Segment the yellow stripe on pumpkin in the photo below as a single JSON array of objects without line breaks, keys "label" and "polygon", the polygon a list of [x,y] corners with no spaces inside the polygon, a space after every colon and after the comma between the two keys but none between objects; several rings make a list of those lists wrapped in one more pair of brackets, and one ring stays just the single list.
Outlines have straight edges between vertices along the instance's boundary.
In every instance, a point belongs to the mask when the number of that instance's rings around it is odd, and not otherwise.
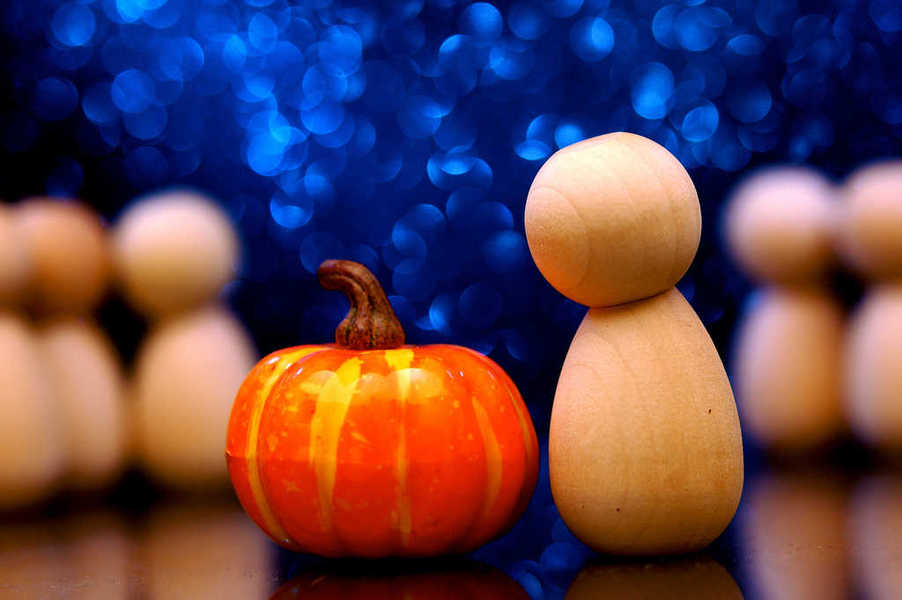
[{"label": "yellow stripe on pumpkin", "polygon": [[333,529],[332,515],[333,511],[332,501],[336,475],[339,437],[360,376],[362,361],[358,356],[344,361],[323,386],[316,401],[316,406],[311,422],[310,439],[308,451],[308,459],[316,474],[323,529],[327,532]]},{"label": "yellow stripe on pumpkin", "polygon": [[393,375],[398,383],[399,423],[400,430],[396,463],[396,476],[398,483],[398,528],[400,535],[401,548],[407,548],[412,527],[410,500],[407,488],[407,481],[409,465],[406,440],[405,415],[411,380],[411,366],[414,355],[412,349],[403,348],[384,351],[387,365],[393,370]]},{"label": "yellow stripe on pumpkin", "polygon": [[[391,371],[395,372],[399,371],[403,371],[409,368],[414,357],[414,353],[412,349],[406,348],[398,348],[384,351],[384,356],[386,363]],[[399,390],[402,395],[406,397],[410,381],[409,376],[398,382],[403,386]]]},{"label": "yellow stripe on pumpkin", "polygon": [[[527,471],[529,465],[533,464],[537,450],[537,440],[534,440],[534,430],[527,421],[522,405],[522,401],[518,401],[517,397],[519,393],[513,385],[500,380],[500,383],[507,391],[509,399],[517,415],[521,429],[525,448]],[[492,377],[495,377],[493,373]]]},{"label": "yellow stripe on pumpkin", "polygon": [[255,502],[268,531],[274,536],[283,541],[289,541],[288,535],[276,518],[265,496],[260,475],[260,466],[257,449],[260,423],[265,406],[273,387],[288,367],[299,359],[323,349],[318,347],[312,347],[299,350],[282,355],[276,358],[272,373],[257,392],[254,405],[249,420],[246,456],[249,483]]},{"label": "yellow stripe on pumpkin", "polygon": [[478,523],[482,525],[486,517],[494,506],[499,493],[502,480],[503,463],[501,450],[486,410],[474,396],[472,402],[478,426],[484,443],[487,473],[487,494]]}]

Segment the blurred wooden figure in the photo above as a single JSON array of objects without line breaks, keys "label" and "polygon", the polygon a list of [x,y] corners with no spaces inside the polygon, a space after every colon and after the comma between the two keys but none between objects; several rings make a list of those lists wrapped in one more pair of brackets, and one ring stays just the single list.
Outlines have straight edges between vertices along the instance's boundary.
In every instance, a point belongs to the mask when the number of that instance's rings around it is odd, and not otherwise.
[{"label": "blurred wooden figure", "polygon": [[113,483],[125,464],[126,414],[122,368],[114,345],[89,316],[107,293],[111,277],[112,255],[105,225],[93,209],[75,200],[56,198],[28,198],[15,208],[17,224],[34,267],[28,281],[28,305],[38,317],[38,345],[63,429],[61,437],[65,446],[65,485],[80,492],[100,491]]},{"label": "blurred wooden figure", "polygon": [[48,370],[39,350],[37,340],[29,322],[21,314],[4,308],[0,313],[0,511],[20,509],[45,499],[58,488],[65,466],[65,424],[47,377]]},{"label": "blurred wooden figure", "polygon": [[226,309],[217,305],[211,305],[158,323],[145,340],[138,356],[133,381],[134,442],[141,465],[159,482],[174,488],[192,490],[218,489],[227,485],[229,480],[225,459],[225,440],[229,414],[236,392],[257,358],[251,342],[241,323]]},{"label": "blurred wooden figure", "polygon": [[123,213],[116,224],[114,240],[116,271],[122,291],[130,303],[142,314],[159,319],[197,308],[214,301],[225,285],[235,277],[239,254],[239,241],[228,217],[213,201],[196,193],[185,191],[170,191],[149,196],[138,201]]},{"label": "blurred wooden figure", "polygon": [[736,342],[733,371],[744,429],[760,444],[773,451],[791,453],[811,451],[836,439],[846,427],[842,404],[842,360],[844,329],[843,309],[826,284],[825,277],[835,261],[836,195],[830,182],[812,170],[796,167],[779,167],[760,172],[742,182],[729,199],[725,225],[727,243],[734,258],[749,275],[764,285],[744,316]]},{"label": "blurred wooden figure", "polygon": [[46,367],[51,374],[50,383],[61,415],[65,424],[66,460],[65,482],[68,488],[80,492],[101,491],[113,484],[125,466],[127,437],[126,422],[125,383],[119,356],[105,332],[88,318],[59,317],[42,322],[38,329],[38,343]]},{"label": "blurred wooden figure", "polygon": [[871,285],[852,317],[846,359],[846,398],[853,432],[865,443],[897,456],[902,455],[902,161],[889,161],[861,168],[851,175],[843,187],[840,235],[840,246],[844,257],[854,268],[868,279]]},{"label": "blurred wooden figure", "polygon": [[13,208],[0,204],[0,511],[17,510],[45,499],[56,490],[63,469],[64,451],[61,415],[55,404],[34,331],[19,304],[24,301],[32,272],[32,259],[26,248],[23,234],[17,225]]},{"label": "blurred wooden figure", "polygon": [[116,276],[124,294],[137,310],[152,320],[151,330],[138,353],[132,380],[132,446],[139,462],[155,480],[170,487],[190,490],[217,489],[227,486],[229,480],[224,456],[225,436],[230,409],[239,386],[258,358],[248,333],[237,319],[216,301],[224,286],[235,276],[239,246],[237,236],[227,216],[212,200],[191,191],[169,191],[142,198],[125,210],[115,226],[114,245]]},{"label": "blurred wooden figure", "polygon": [[111,255],[103,222],[93,210],[85,205],[70,199],[37,197],[23,200],[15,209],[17,225],[33,267],[28,286],[28,303],[40,313],[86,314],[95,308],[107,291],[111,273]]},{"label": "blurred wooden figure", "polygon": [[24,301],[33,269],[33,259],[26,247],[25,236],[18,226],[14,209],[4,204],[0,204],[0,305],[5,307],[16,306],[21,306]]}]

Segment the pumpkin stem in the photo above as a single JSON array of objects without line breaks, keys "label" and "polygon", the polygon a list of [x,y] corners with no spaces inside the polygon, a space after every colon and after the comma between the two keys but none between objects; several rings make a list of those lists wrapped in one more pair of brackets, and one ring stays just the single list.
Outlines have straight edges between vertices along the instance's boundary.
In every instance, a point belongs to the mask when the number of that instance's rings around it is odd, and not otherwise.
[{"label": "pumpkin stem", "polygon": [[401,347],[405,342],[405,333],[376,277],[363,265],[354,261],[329,259],[323,262],[320,266],[317,273],[320,284],[324,289],[340,291],[346,295],[350,303],[349,313],[336,329],[335,341],[338,346],[358,350],[383,349]]}]

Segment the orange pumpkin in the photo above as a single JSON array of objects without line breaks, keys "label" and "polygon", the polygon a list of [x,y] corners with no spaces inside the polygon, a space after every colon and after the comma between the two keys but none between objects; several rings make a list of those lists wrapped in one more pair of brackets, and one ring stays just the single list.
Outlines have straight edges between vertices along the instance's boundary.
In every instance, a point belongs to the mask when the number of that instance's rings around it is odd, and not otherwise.
[{"label": "orange pumpkin", "polygon": [[248,515],[271,537],[285,548],[328,556],[427,556],[471,551],[507,530],[523,512],[536,484],[539,448],[530,416],[515,385],[497,364],[477,352],[455,345],[404,346],[404,332],[376,278],[361,264],[330,259],[321,265],[318,274],[322,287],[344,291],[351,303],[350,311],[336,331],[336,344],[292,347],[268,355],[255,366],[239,389],[229,422],[226,455],[233,486]]}]

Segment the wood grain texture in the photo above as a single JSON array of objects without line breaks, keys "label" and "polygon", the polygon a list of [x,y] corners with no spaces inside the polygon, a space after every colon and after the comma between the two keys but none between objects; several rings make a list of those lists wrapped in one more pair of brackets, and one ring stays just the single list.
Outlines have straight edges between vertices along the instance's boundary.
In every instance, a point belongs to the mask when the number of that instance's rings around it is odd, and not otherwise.
[{"label": "wood grain texture", "polygon": [[612,133],[571,145],[555,153],[542,167],[532,183],[525,210],[525,226],[530,251],[542,275],[562,294],[586,306],[609,306],[648,297],[673,287],[687,270],[697,250],[701,228],[700,207],[695,189],[685,169],[666,149],[651,140],[630,133]]},{"label": "wood grain texture", "polygon": [[590,309],[575,336],[563,366],[553,406],[549,444],[550,475],[553,497],[566,524],[581,541],[602,552],[620,554],[652,554],[685,552],[700,549],[717,537],[731,520],[738,504],[743,482],[742,446],[738,415],[726,374],[711,340],[693,310],[676,289],[648,299],[616,307]]}]

